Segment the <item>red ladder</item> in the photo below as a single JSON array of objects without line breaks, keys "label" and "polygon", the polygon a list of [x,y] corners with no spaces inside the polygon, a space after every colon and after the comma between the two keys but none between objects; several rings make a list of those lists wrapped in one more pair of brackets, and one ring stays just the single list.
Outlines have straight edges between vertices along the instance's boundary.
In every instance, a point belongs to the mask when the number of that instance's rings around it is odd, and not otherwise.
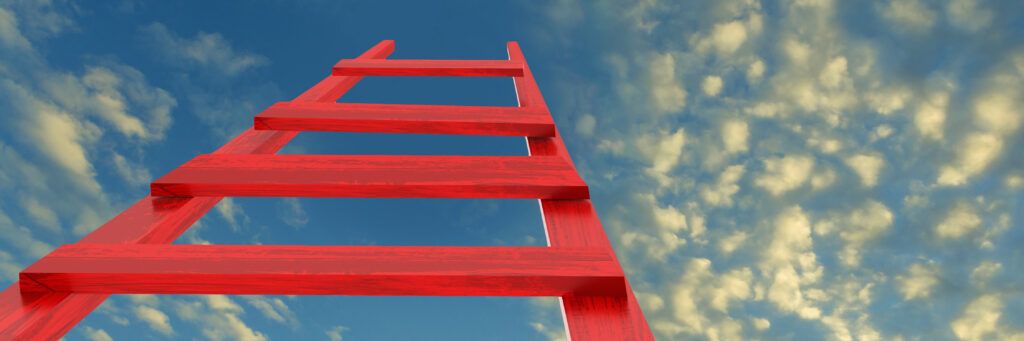
[{"label": "red ladder", "polygon": [[[355,59],[340,61],[325,79],[290,102],[277,103],[255,117],[254,126],[213,153],[197,157],[152,183],[149,195],[75,244],[63,245],[21,272],[19,282],[0,293],[0,339],[58,339],[112,294],[431,295],[456,296],[559,296],[570,340],[649,340],[653,338],[589,199],[587,185],[579,178],[517,42],[508,43],[509,60],[387,60],[394,49],[394,41],[383,41]],[[442,247],[170,245],[173,241],[224,196],[391,197],[450,198],[539,198],[549,247]],[[531,156],[407,156],[275,155],[299,131],[461,134],[526,136]],[[335,102],[363,76],[513,76],[519,107],[355,104]]]}]

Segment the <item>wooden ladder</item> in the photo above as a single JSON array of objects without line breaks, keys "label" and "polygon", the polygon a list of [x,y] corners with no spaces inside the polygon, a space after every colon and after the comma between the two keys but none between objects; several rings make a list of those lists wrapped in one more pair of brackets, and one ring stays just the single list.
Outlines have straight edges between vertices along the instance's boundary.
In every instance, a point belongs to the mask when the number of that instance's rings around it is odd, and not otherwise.
[{"label": "wooden ladder", "polygon": [[[570,340],[653,340],[651,333],[589,199],[588,189],[573,165],[517,42],[509,42],[507,60],[386,60],[394,50],[394,41],[383,41],[355,59],[342,60],[334,66],[332,74],[290,102],[276,103],[255,117],[254,126],[212,153],[198,156],[153,182],[149,195],[75,244],[62,245],[20,273],[19,282],[0,293],[0,339],[58,339],[112,294],[395,295],[486,296],[559,296]],[[222,198],[233,196],[423,198],[539,198],[548,246],[493,247],[363,246],[170,245],[173,241]],[[527,137],[530,156],[276,155],[277,151],[302,131],[496,135]],[[370,104],[337,103],[338,99],[364,76],[474,76],[513,77],[519,107]]]}]

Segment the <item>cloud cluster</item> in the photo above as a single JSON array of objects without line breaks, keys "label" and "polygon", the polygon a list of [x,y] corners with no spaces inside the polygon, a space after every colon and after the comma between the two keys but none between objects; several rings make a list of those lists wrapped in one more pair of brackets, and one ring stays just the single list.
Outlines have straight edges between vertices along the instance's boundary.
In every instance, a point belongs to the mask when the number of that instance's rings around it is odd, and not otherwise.
[{"label": "cloud cluster", "polygon": [[[1022,207],[1014,192],[1024,184],[1018,170],[1024,163],[1016,150],[1021,141],[1024,43],[1006,23],[1020,19],[1021,6],[994,2],[893,0],[866,7],[830,0],[757,1],[734,0],[691,3],[560,2],[559,10],[579,9],[590,18],[563,24],[588,46],[550,46],[573,58],[596,54],[606,73],[594,75],[570,65],[558,68],[573,85],[554,85],[552,108],[587,113],[567,139],[592,142],[595,148],[572,149],[584,173],[603,174],[589,179],[606,226],[658,337],[668,339],[773,339],[795,334],[817,339],[903,339],[916,337],[977,339],[1013,337],[1021,327],[1000,317],[1006,306],[993,306],[991,297],[1018,302],[1023,296],[994,289],[993,284],[1019,252],[1005,240]],[[930,323],[898,328],[883,322],[897,316]],[[581,104],[583,98],[602,98],[600,107]],[[586,32],[616,32],[612,37]],[[600,135],[590,122],[601,122]],[[936,313],[933,306],[956,314]]]}]

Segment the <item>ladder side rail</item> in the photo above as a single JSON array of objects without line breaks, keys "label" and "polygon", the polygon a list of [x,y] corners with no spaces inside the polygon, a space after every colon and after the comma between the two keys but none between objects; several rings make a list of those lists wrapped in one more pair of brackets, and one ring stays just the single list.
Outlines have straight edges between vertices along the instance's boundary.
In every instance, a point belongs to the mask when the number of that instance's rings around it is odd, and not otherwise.
[{"label": "ladder side rail", "polygon": [[[625,296],[564,295],[560,300],[568,340],[655,340],[627,281]],[[562,200],[538,199],[546,235],[550,247],[592,247],[606,250],[615,255],[590,200]],[[513,78],[519,106],[529,108],[538,108],[550,113],[531,71],[517,42],[509,42],[507,46],[509,59],[523,63],[523,76]],[[561,156],[571,165],[575,167],[562,139],[556,130],[554,137],[526,137],[530,155],[544,156],[553,155]]]}]

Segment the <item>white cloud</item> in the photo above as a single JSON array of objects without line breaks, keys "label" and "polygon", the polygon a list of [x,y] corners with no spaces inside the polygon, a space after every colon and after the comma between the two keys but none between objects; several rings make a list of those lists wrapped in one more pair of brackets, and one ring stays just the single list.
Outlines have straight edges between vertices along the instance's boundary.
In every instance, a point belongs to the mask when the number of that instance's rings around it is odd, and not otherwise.
[{"label": "white cloud", "polygon": [[869,90],[864,99],[871,108],[883,115],[888,115],[904,108],[912,97],[912,93],[908,88],[900,86],[893,86]]},{"label": "white cloud", "polygon": [[28,228],[15,224],[6,213],[0,210],[0,238],[13,248],[23,252],[27,257],[38,258],[44,256],[54,249],[54,246],[36,239]]},{"label": "white cloud", "polygon": [[214,207],[219,214],[229,225],[235,231],[239,230],[241,223],[247,222],[249,218],[242,207],[234,203],[233,197],[225,197]]},{"label": "white cloud", "polygon": [[581,7],[579,2],[574,0],[559,0],[550,2],[548,6],[546,6],[542,12],[549,20],[549,22],[564,26],[567,29],[579,24],[584,19],[583,10]]},{"label": "white cloud", "polygon": [[[5,196],[17,191],[17,197],[46,204],[28,211],[46,221],[41,226],[53,229],[57,220],[77,235],[89,232],[114,213],[113,205],[97,179],[97,169],[93,160],[117,152],[117,145],[105,139],[107,130],[138,140],[153,140],[161,136],[171,122],[169,112],[175,100],[164,90],[151,86],[138,71],[128,66],[100,58],[93,58],[82,63],[83,74],[74,74],[57,69],[50,65],[44,55],[35,52],[26,40],[22,49],[4,45],[0,67],[0,101],[6,120],[0,127],[5,138],[2,145],[4,164],[0,170],[0,180],[11,185],[4,186]],[[49,37],[70,26],[72,21],[54,8],[64,5],[47,2],[18,2],[12,4],[13,12],[5,6],[0,12],[0,40],[23,39],[22,32],[31,31],[30,37]],[[29,246],[37,250],[39,243],[33,242]],[[14,243],[14,248],[22,248],[23,243]]]},{"label": "white cloud", "polygon": [[648,308],[652,311],[660,311],[665,305],[664,299],[660,295],[650,293],[636,292],[636,298],[644,308]]},{"label": "white cloud", "polygon": [[891,0],[888,5],[881,9],[883,17],[901,26],[917,32],[929,30],[934,25],[936,18],[936,12],[918,0]]},{"label": "white cloud", "polygon": [[1024,176],[1016,175],[1011,174],[1006,176],[1004,183],[1008,188],[1014,189],[1018,189],[1024,186]]},{"label": "white cloud", "polygon": [[1006,213],[997,214],[991,210],[995,207],[989,204],[986,208],[988,215],[992,217],[991,222],[980,236],[978,239],[979,246],[983,249],[990,250],[994,248],[995,246],[994,242],[1005,232],[1010,229],[1011,225],[1010,215]]},{"label": "white cloud", "polygon": [[992,294],[986,294],[976,298],[967,305],[961,315],[955,320],[951,322],[950,327],[956,336],[963,340],[986,340],[990,336],[997,331],[997,324],[1001,316],[1001,311],[1003,307],[1003,303],[999,296]]},{"label": "white cloud", "polygon": [[870,141],[874,142],[875,141],[886,138],[890,136],[894,133],[894,129],[889,125],[885,124],[881,124],[874,129],[871,134]]},{"label": "white cloud", "polygon": [[210,33],[200,32],[192,39],[183,38],[170,31],[167,27],[160,23],[154,23],[142,28],[143,33],[148,41],[156,47],[156,51],[173,64],[198,65],[211,72],[229,76],[237,75],[249,69],[265,65],[269,63],[266,57],[256,54],[238,51],[219,33]]},{"label": "white cloud", "polygon": [[737,51],[747,39],[747,31],[742,21],[733,21],[716,24],[713,29],[710,36],[711,42],[717,52],[723,55],[729,55]]},{"label": "white cloud", "polygon": [[88,157],[84,143],[94,138],[82,133],[97,129],[93,126],[84,125],[68,114],[52,106],[37,102],[30,120],[23,125],[23,130],[34,140],[38,142],[37,148],[51,160],[76,176],[83,187],[99,192],[99,185],[94,178],[94,168]]},{"label": "white cloud", "polygon": [[818,319],[821,315],[821,311],[809,303],[801,289],[799,276],[794,268],[789,266],[778,269],[774,274],[771,285],[768,289],[767,297],[770,302],[774,303],[779,310],[796,314],[802,318],[807,319]]},{"label": "white cloud", "polygon": [[[561,313],[561,303],[559,299],[554,297],[534,297],[527,299],[531,307],[535,308],[532,312],[534,321],[529,323],[531,328],[547,340],[552,341],[566,341],[567,337]],[[641,302],[647,312],[650,307],[645,300]],[[636,293],[636,297],[642,300],[643,293]]]},{"label": "white cloud", "polygon": [[661,228],[674,233],[684,230],[687,226],[686,217],[682,212],[672,205],[668,205],[667,207],[661,207],[657,205],[652,206],[654,220],[658,225]]},{"label": "white cloud", "polygon": [[145,323],[154,330],[164,335],[173,335],[174,332],[167,315],[161,311],[147,305],[137,305],[134,310],[137,318]]},{"label": "white cloud", "polygon": [[278,210],[279,216],[285,224],[295,228],[300,228],[304,226],[310,221],[307,213],[297,198],[283,198],[279,203]]},{"label": "white cloud", "polygon": [[[628,229],[619,238],[624,246],[628,249],[642,250],[649,259],[660,261],[665,261],[670,254],[685,244],[686,240],[680,237],[680,232],[690,229],[691,235],[695,236],[699,235],[698,230],[703,229],[703,226],[690,227],[701,223],[684,214],[682,210],[673,205],[660,205],[653,194],[640,194],[635,196],[630,210],[639,210],[636,212],[644,212],[645,225],[655,227],[657,229],[649,230]],[[610,225],[618,228],[618,221],[609,221]]]},{"label": "white cloud", "polygon": [[733,153],[743,152],[748,150],[749,129],[746,121],[733,119],[734,120],[727,120],[721,124],[721,129],[722,141],[725,148],[726,152]]},{"label": "white cloud", "polygon": [[141,120],[136,117],[129,115],[126,111],[126,105],[124,99],[117,89],[121,81],[118,76],[108,69],[95,67],[89,69],[82,79],[82,82],[91,89],[95,91],[93,95],[96,103],[100,108],[99,113],[119,131],[128,136],[135,136],[140,137],[145,135],[146,131]]},{"label": "white cloud", "polygon": [[996,80],[991,80],[991,89],[980,94],[973,100],[973,110],[975,121],[982,129],[1002,135],[1015,132],[1021,124],[1022,110],[1020,109],[1022,104],[1020,91],[1024,88],[1017,83],[999,79],[1001,76],[995,76]]},{"label": "white cloud", "polygon": [[157,295],[147,294],[131,294],[126,296],[132,303],[153,306],[159,305],[160,301],[159,297]]},{"label": "white cloud", "polygon": [[755,185],[764,189],[773,195],[778,196],[801,186],[808,180],[814,167],[814,158],[808,155],[788,155],[778,158],[771,158],[763,160],[765,170],[753,180]]},{"label": "white cloud", "polygon": [[686,138],[685,132],[682,128],[678,128],[673,133],[663,132],[657,135],[644,135],[637,142],[637,147],[642,154],[648,159],[651,166],[646,171],[663,185],[661,186],[669,186],[672,182],[672,178],[669,173],[674,169],[681,159]]},{"label": "white cloud", "polygon": [[80,8],[68,8],[68,4],[50,0],[52,1],[8,1],[4,3],[8,10],[12,10],[25,20],[18,23],[22,30],[29,39],[34,40],[49,38],[62,32],[68,29],[77,29],[76,24],[69,15]]},{"label": "white cloud", "polygon": [[88,66],[84,74],[80,76],[69,74],[48,74],[42,79],[45,92],[66,111],[81,114],[105,123],[122,135],[146,141],[161,140],[172,121],[170,113],[178,102],[165,90],[151,86],[142,73],[129,66],[109,62],[99,66]]},{"label": "white cloud", "polygon": [[582,136],[586,137],[593,136],[596,126],[596,120],[594,116],[589,114],[583,114],[577,119],[575,128],[576,132]]},{"label": "white cloud", "polygon": [[722,319],[715,325],[708,328],[706,335],[709,340],[743,340],[743,327],[741,323],[732,319]]},{"label": "white cloud", "polygon": [[822,189],[828,187],[832,185],[836,179],[836,175],[835,171],[828,167],[823,167],[820,171],[815,173],[811,178],[810,182],[813,189],[817,190]]},{"label": "white cloud", "polygon": [[935,287],[939,282],[939,268],[933,265],[913,264],[904,275],[897,277],[898,287],[905,300],[921,299],[928,298],[932,293]]},{"label": "white cloud", "polygon": [[861,180],[861,184],[865,187],[873,187],[877,184],[879,174],[885,163],[884,159],[879,155],[874,153],[864,153],[854,155],[845,159],[845,163],[854,170]]},{"label": "white cloud", "polygon": [[724,313],[728,311],[731,302],[738,300],[743,300],[751,297],[752,292],[750,288],[752,279],[752,272],[746,268],[739,269],[730,271],[719,276],[717,285],[711,291],[709,305],[712,308]]},{"label": "white cloud", "polygon": [[0,277],[4,280],[13,282],[19,278],[19,274],[24,267],[21,265],[15,262],[13,256],[10,254],[1,250],[0,251]]},{"label": "white cloud", "polygon": [[29,50],[32,48],[31,44],[25,36],[22,33],[19,28],[19,20],[15,14],[0,6],[0,43],[3,43],[3,46],[14,48],[20,50]]},{"label": "white cloud", "polygon": [[676,62],[674,56],[670,53],[654,55],[649,61],[650,89],[650,98],[652,108],[658,113],[668,113],[681,111],[685,105],[687,93],[682,87],[676,77]]},{"label": "white cloud", "polygon": [[816,133],[812,133],[812,136],[808,138],[807,143],[809,146],[816,147],[824,154],[835,154],[843,148],[843,142],[835,138],[827,136],[817,136],[820,135]]},{"label": "white cloud", "polygon": [[703,235],[706,230],[705,218],[704,217],[699,210],[699,208],[695,202],[691,202],[686,206],[689,210],[688,222],[688,226],[690,230],[690,236],[693,238],[698,239],[698,241],[703,243],[705,241],[699,240]]},{"label": "white cloud", "polygon": [[981,7],[977,0],[952,0],[947,3],[946,11],[951,23],[955,26],[968,31],[975,31],[988,27],[994,16],[992,11],[986,8]]},{"label": "white cloud", "polygon": [[60,229],[60,222],[56,212],[51,208],[41,203],[33,197],[22,197],[20,203],[22,208],[38,225],[43,227],[53,233],[59,233]]},{"label": "white cloud", "polygon": [[248,295],[242,297],[245,302],[258,310],[267,318],[274,321],[294,327],[298,327],[299,322],[295,314],[280,298],[255,295]]},{"label": "white cloud", "polygon": [[734,165],[726,168],[719,176],[716,182],[713,186],[703,186],[700,193],[704,201],[710,205],[715,206],[728,206],[733,204],[732,197],[741,189],[737,183],[744,173],[744,165]]},{"label": "white cloud", "polygon": [[811,48],[806,44],[800,41],[790,39],[792,40],[787,40],[782,44],[783,51],[793,65],[806,65],[811,54]]},{"label": "white cloud", "polygon": [[746,242],[749,236],[747,232],[741,231],[737,231],[723,238],[719,239],[719,249],[723,254],[728,255],[732,253],[736,250]]},{"label": "white cloud", "polygon": [[942,139],[943,135],[946,116],[946,112],[949,100],[949,93],[945,92],[936,92],[931,94],[921,103],[920,103],[914,116],[914,124],[918,131],[923,136],[935,139]]},{"label": "white cloud", "polygon": [[890,229],[893,221],[893,216],[890,210],[883,204],[874,200],[868,200],[862,206],[842,215],[838,215],[817,222],[814,227],[816,234],[825,235],[831,234],[834,230],[838,230],[839,236],[846,244],[838,253],[839,260],[846,266],[859,266],[864,246],[879,238]]},{"label": "white cloud", "polygon": [[837,88],[845,82],[847,82],[849,77],[847,67],[848,62],[845,57],[840,56],[833,59],[827,64],[824,66],[819,75],[819,80],[824,87],[828,88]]},{"label": "white cloud", "polygon": [[227,296],[223,295],[204,295],[202,297],[207,305],[211,310],[232,313],[243,313],[244,309]]},{"label": "white cloud", "polygon": [[746,71],[746,78],[749,84],[756,84],[760,82],[764,75],[766,67],[763,61],[759,58],[754,61],[755,62],[750,63]]},{"label": "white cloud", "polygon": [[767,299],[775,305],[780,311],[794,313],[805,319],[818,319],[821,315],[821,311],[806,299],[806,295],[800,285],[816,283],[823,270],[817,262],[813,249],[810,220],[799,206],[793,206],[779,213],[774,222],[774,228],[772,236],[761,261],[765,273],[770,274],[771,283],[767,291]]},{"label": "white cloud", "polygon": [[329,341],[341,341],[344,339],[342,333],[350,329],[348,327],[340,326],[335,326],[325,331],[325,335],[326,335]]},{"label": "white cloud", "polygon": [[116,171],[120,179],[124,180],[128,184],[132,186],[142,186],[151,182],[152,177],[149,171],[142,165],[134,163],[128,160],[123,156],[116,152],[112,152],[112,160]]},{"label": "white cloud", "polygon": [[941,167],[936,183],[945,186],[958,186],[966,184],[969,178],[973,177],[985,171],[988,167],[1001,153],[1003,146],[1003,141],[998,135],[987,133],[973,133],[965,137],[958,147],[956,158],[949,164]]},{"label": "white cloud", "polygon": [[723,81],[721,77],[713,75],[704,78],[702,85],[702,89],[705,95],[712,97],[714,97],[720,94],[722,90],[723,86]]},{"label": "white cloud", "polygon": [[752,323],[757,330],[762,331],[769,329],[771,325],[770,321],[766,319],[762,318],[752,318]]},{"label": "white cloud", "polygon": [[652,260],[663,262],[667,260],[668,255],[687,243],[685,239],[672,232],[666,231],[657,231],[650,234],[645,232],[627,231],[622,233],[619,237],[623,246],[629,249],[639,249],[644,251],[643,255]]},{"label": "white cloud", "polygon": [[733,302],[745,300],[752,297],[751,283],[753,274],[749,268],[734,269],[718,275],[711,270],[711,260],[700,258],[696,258],[689,261],[682,276],[673,289],[672,298],[673,313],[676,322],[680,323],[679,331],[691,334],[703,334],[712,338],[724,332],[734,335],[741,334],[742,328],[727,319],[719,321],[712,321],[708,318],[708,314],[721,313],[728,313]]},{"label": "white cloud", "polygon": [[[591,165],[615,168],[615,174],[639,174],[654,167],[637,142],[644,135],[650,151],[677,127],[687,127],[684,152],[671,165],[671,192],[644,176],[602,178],[620,188],[656,194],[665,213],[679,212],[688,220],[699,215],[708,220],[707,244],[689,238],[663,262],[644,265],[655,275],[635,284],[664,306],[646,314],[659,339],[724,338],[738,321],[751,335],[739,334],[738,339],[757,339],[762,329],[777,337],[779,324],[807,331],[806,339],[866,340],[909,339],[922,332],[915,327],[890,335],[891,328],[876,329],[872,287],[883,296],[913,297],[907,306],[948,306],[942,280],[930,285],[922,269],[932,270],[930,263],[894,267],[878,261],[890,258],[928,259],[933,249],[907,241],[897,222],[911,226],[926,224],[928,234],[943,220],[945,204],[980,194],[974,186],[946,190],[932,186],[945,166],[950,174],[988,186],[1020,182],[1012,167],[1017,160],[1014,150],[1023,116],[1006,109],[1019,107],[1013,88],[996,97],[977,76],[977,70],[971,48],[954,51],[952,55],[912,58],[891,47],[904,45],[911,50],[931,46],[936,30],[947,30],[946,4],[920,0],[887,0],[853,16],[843,10],[847,4],[829,0],[800,0],[769,8],[759,36],[745,18],[745,6],[760,6],[760,1],[720,1],[689,14],[685,5],[650,1],[649,18],[680,18],[676,23],[664,22],[646,34],[624,35],[614,46],[623,50],[623,61],[634,60],[642,64],[654,52],[673,56],[675,79],[686,79],[686,90],[718,95],[719,99],[690,101],[685,117],[627,115],[614,108],[575,108],[577,113],[587,112],[614,132],[605,150],[590,156]],[[650,255],[649,246],[680,245],[654,231],[632,231],[625,226],[658,227],[650,207],[629,211],[620,205],[614,215],[613,241],[633,240],[630,255],[623,257],[624,266]],[[700,268],[684,260],[708,256],[709,284],[732,268],[757,265],[748,284],[749,298],[728,300],[726,312],[712,307],[710,296],[696,284]],[[959,238],[998,241],[986,235],[991,217],[1013,208],[1005,199],[1010,190],[1000,188],[983,193],[993,204],[977,204],[975,214],[984,222]],[[608,85],[628,109],[628,99],[648,99],[643,78],[634,85]],[[965,39],[1012,49],[1013,43],[994,30],[983,36],[954,35],[950,40]],[[969,149],[971,137],[986,134],[996,137],[998,148],[991,156]],[[846,23],[854,17],[883,25],[891,37],[867,35]],[[714,34],[735,20],[745,37],[730,44],[715,44]],[[728,120],[746,121],[743,143],[729,144],[725,127]],[[970,274],[975,262],[935,265],[936,274]],[[634,74],[647,75],[627,67],[607,70],[612,77]],[[735,182],[725,181],[730,164],[745,172]],[[954,86],[934,85],[947,79],[979,79]],[[717,90],[710,76],[736,82]],[[1001,59],[999,48],[982,54],[985,61]],[[688,205],[697,195],[702,212],[695,214]],[[990,256],[998,255],[1006,243],[994,241]],[[606,16],[604,3],[584,9]],[[893,248],[893,241],[910,243],[907,248]],[[1004,25],[1002,13],[990,25]],[[992,333],[984,336],[995,340],[1005,334]],[[752,191],[738,191],[748,184],[758,188]],[[901,205],[898,198],[918,197]],[[913,34],[890,34],[897,28]],[[642,157],[629,155],[633,145]],[[1017,76],[1017,69],[999,72]],[[994,8],[994,2],[977,1],[981,4]],[[755,117],[727,116],[737,112]],[[1024,57],[1016,64],[1024,71]],[[890,190],[899,192],[894,202]]]},{"label": "white cloud", "polygon": [[821,318],[820,322],[833,333],[828,339],[837,340],[875,340],[900,339],[896,337],[883,337],[871,324],[871,316],[866,309],[872,304],[872,292],[875,282],[869,281],[861,281],[855,278],[847,278],[833,282],[827,294],[822,292],[822,296],[826,295],[831,297],[817,297],[835,304],[830,314]]},{"label": "white cloud", "polygon": [[984,286],[987,282],[1001,271],[1002,267],[1002,263],[987,260],[982,262],[972,270],[971,277],[970,275],[971,282],[978,286]]},{"label": "white cloud", "polygon": [[1024,103],[1024,95],[1020,95],[1024,87],[1024,75],[1013,75],[1015,66],[1010,62],[999,65],[984,81],[983,89],[977,93],[972,100],[973,118],[975,126],[979,129],[968,134],[958,145],[956,156],[951,162],[940,169],[937,184],[948,186],[958,186],[966,184],[969,179],[984,172],[1000,155],[1009,136],[1017,131],[1022,121],[1019,109]]},{"label": "white cloud", "polygon": [[935,232],[940,238],[953,239],[961,237],[980,227],[982,221],[973,206],[964,202],[959,202],[949,212],[942,221],[935,226]]},{"label": "white cloud", "polygon": [[198,324],[205,338],[213,340],[229,340],[262,341],[267,340],[267,336],[263,333],[253,329],[239,317],[246,312],[236,303],[226,296],[222,295],[202,295],[196,300],[182,299],[174,302],[176,315],[183,320]]},{"label": "white cloud", "polygon": [[96,329],[89,326],[85,326],[81,329],[86,338],[92,341],[113,341],[113,339],[105,330],[101,329]]}]

